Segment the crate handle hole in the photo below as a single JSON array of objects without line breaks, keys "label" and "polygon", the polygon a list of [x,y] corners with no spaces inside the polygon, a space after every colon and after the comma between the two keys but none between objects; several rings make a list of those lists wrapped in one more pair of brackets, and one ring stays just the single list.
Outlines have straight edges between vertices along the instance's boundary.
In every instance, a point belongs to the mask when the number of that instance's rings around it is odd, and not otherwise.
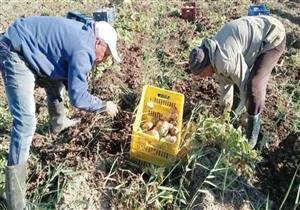
[{"label": "crate handle hole", "polygon": [[158,97],[165,99],[168,99],[166,100],[170,99],[170,96],[159,93],[158,92]]}]

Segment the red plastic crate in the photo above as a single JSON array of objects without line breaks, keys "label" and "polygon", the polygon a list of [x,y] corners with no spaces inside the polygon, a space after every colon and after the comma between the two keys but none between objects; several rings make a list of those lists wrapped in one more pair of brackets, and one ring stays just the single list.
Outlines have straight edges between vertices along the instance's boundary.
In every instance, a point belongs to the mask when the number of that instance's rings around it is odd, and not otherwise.
[{"label": "red plastic crate", "polygon": [[194,2],[187,2],[185,3],[184,3],[181,9],[181,17],[186,20],[193,21],[196,19],[196,12],[197,14],[196,3]]}]

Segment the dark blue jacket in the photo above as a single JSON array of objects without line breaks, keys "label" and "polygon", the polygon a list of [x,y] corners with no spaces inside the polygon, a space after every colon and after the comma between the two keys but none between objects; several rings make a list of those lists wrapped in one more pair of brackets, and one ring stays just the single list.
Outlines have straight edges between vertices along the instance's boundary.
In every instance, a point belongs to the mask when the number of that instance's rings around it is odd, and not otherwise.
[{"label": "dark blue jacket", "polygon": [[11,42],[13,49],[21,49],[22,53],[34,72],[41,76],[48,76],[54,79],[67,80],[68,88],[68,95],[73,106],[88,111],[99,111],[103,106],[103,102],[98,98],[91,95],[88,91],[87,75],[91,70],[96,57],[95,52],[95,46],[96,38],[92,26],[86,26],[82,23],[77,21],[60,17],[51,17],[44,16],[40,17],[21,18],[15,21],[6,31],[5,35]]}]

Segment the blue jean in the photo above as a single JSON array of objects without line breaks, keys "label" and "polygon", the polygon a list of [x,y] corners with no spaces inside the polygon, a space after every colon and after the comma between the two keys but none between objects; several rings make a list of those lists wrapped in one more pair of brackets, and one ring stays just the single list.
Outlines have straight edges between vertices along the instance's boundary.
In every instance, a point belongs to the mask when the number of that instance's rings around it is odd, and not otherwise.
[{"label": "blue jean", "polygon": [[11,131],[11,138],[9,150],[8,162],[8,166],[17,165],[26,162],[29,156],[30,147],[36,127],[35,106],[34,93],[35,77],[34,75],[20,54],[9,50],[6,46],[0,43],[0,68],[5,86],[5,89],[10,112],[13,120]]}]

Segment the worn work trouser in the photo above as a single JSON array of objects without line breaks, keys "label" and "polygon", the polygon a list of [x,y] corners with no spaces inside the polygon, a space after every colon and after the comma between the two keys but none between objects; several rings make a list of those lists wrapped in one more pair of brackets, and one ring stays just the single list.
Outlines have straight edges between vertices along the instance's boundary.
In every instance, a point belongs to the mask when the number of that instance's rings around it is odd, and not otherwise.
[{"label": "worn work trouser", "polygon": [[254,116],[262,112],[265,104],[265,98],[267,85],[271,72],[277,63],[285,48],[286,42],[286,37],[277,47],[276,47],[265,52],[260,55],[254,64],[250,76],[248,87],[248,99],[247,110],[249,114]]},{"label": "worn work trouser", "polygon": [[[42,78],[35,75],[26,62],[21,53],[11,51],[8,46],[0,42],[0,71],[1,71],[5,87],[9,109],[13,120],[11,131],[11,140],[9,149],[8,166],[11,166],[21,164],[28,160],[31,142],[36,129],[36,125],[34,91],[35,83],[42,86],[45,90],[47,94],[47,99],[52,102],[57,100],[62,102],[62,91],[64,86],[62,82],[48,78]],[[0,36],[0,40],[1,42],[1,34]]]},{"label": "worn work trouser", "polygon": [[11,51],[8,47],[0,42],[0,68],[4,82],[8,105],[13,121],[11,131],[11,140],[9,149],[8,166],[18,165],[26,162],[29,156],[29,150],[36,127],[35,109],[34,92],[35,77],[22,57],[16,52]]}]

